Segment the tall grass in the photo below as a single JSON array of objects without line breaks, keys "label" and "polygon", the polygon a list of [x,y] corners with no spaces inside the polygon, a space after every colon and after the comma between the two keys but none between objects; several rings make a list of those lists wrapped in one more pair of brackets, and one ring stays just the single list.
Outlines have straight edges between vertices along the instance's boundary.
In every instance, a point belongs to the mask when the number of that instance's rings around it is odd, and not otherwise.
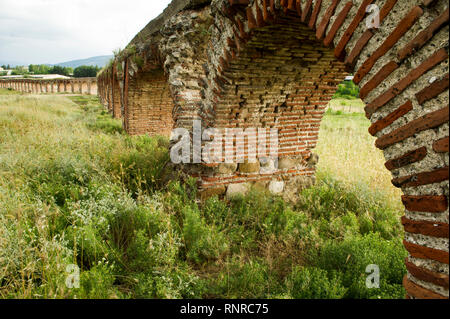
[{"label": "tall grass", "polygon": [[[404,294],[401,282],[404,271],[403,260],[405,253],[401,245],[401,228],[398,221],[400,209],[396,192],[390,185],[388,176],[382,172],[382,154],[374,150],[373,142],[366,132],[368,124],[362,117],[329,114],[325,117],[317,151],[321,156],[317,185],[303,192],[301,201],[294,208],[280,198],[254,189],[246,196],[227,201],[212,198],[202,203],[196,200],[196,185],[193,179],[182,185],[168,168],[168,140],[161,137],[130,137],[123,133],[120,121],[111,119],[94,97],[32,96],[0,95],[0,297],[5,298],[380,298],[402,298]],[[381,289],[369,289],[364,286],[365,266],[375,263],[381,267]],[[70,288],[66,285],[67,265],[75,264],[80,270],[80,288]]]},{"label": "tall grass", "polygon": [[324,117],[321,128],[318,145],[316,151],[320,157],[318,168],[319,180],[325,175],[331,175],[360,196],[375,197],[378,203],[387,202],[387,206],[399,211],[403,210],[400,198],[402,194],[400,189],[394,187],[391,182],[392,176],[384,167],[385,160],[382,151],[375,147],[375,138],[368,133],[370,122],[366,119],[362,113],[350,113],[334,114],[331,112],[327,112]]}]

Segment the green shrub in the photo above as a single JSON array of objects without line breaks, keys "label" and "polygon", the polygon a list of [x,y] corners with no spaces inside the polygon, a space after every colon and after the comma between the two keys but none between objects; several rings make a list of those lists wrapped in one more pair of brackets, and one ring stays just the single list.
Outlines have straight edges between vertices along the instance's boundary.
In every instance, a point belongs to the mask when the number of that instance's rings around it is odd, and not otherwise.
[{"label": "green shrub", "polygon": [[182,266],[172,270],[158,271],[150,273],[140,273],[136,274],[136,283],[133,288],[136,298],[178,299],[189,298],[189,299],[202,298],[206,287],[203,281],[190,270]]},{"label": "green shrub", "polygon": [[[407,255],[402,245],[401,240],[389,241],[384,239],[378,234],[371,233],[367,235],[348,238],[341,242],[330,241],[321,248],[316,255],[312,253],[311,264],[328,271],[336,271],[342,274],[342,283],[348,290],[345,296],[347,298],[402,298],[404,295],[402,284],[402,279],[406,272],[404,264],[404,259]],[[380,289],[370,289],[366,287],[366,279],[368,275],[365,273],[367,265],[377,265],[380,270]]]},{"label": "green shrub", "polygon": [[88,271],[81,272],[80,281],[80,289],[76,289],[72,292],[77,298],[88,299],[116,299],[121,297],[122,295],[114,285],[115,278],[112,272],[112,267],[108,265],[103,263],[99,263],[98,265],[92,268]]},{"label": "green shrub", "polygon": [[309,212],[313,218],[318,218],[322,217],[328,219],[332,217],[345,215],[349,211],[354,212],[359,215],[360,212],[365,212],[367,207],[371,204],[361,198],[358,194],[348,190],[341,182],[327,176],[326,178],[320,179],[318,184],[314,187],[302,191],[302,195],[297,206],[301,210]]},{"label": "green shrub", "polygon": [[312,267],[300,268],[302,267],[296,267],[292,272],[287,279],[287,286],[291,297],[295,299],[340,299],[344,297],[347,291],[347,289],[343,286],[341,277],[339,273],[333,271],[329,273],[324,270]]},{"label": "green shrub", "polygon": [[126,139],[127,147],[123,152],[112,154],[110,158],[106,159],[108,161],[106,169],[108,173],[112,175],[135,197],[141,193],[147,193],[152,192],[155,188],[163,186],[164,176],[170,174],[167,165],[170,159],[168,151],[168,140],[164,138],[141,136]]},{"label": "green shrub", "polygon": [[352,99],[359,98],[359,87],[352,81],[344,81],[343,83],[339,84],[338,88],[334,96],[333,95],[333,99],[337,98],[341,98]]},{"label": "green shrub", "polygon": [[207,225],[202,218],[198,209],[191,207],[186,207],[183,211],[184,215],[183,226],[183,236],[186,249],[186,253],[187,259],[193,261],[194,263],[201,264],[211,260],[217,259],[228,250],[228,245],[227,240],[223,233],[219,232],[214,225]]},{"label": "green shrub", "polygon": [[285,201],[280,196],[271,196],[264,192],[256,190],[252,190],[247,196],[234,198],[231,202],[231,207],[232,213],[230,217],[233,224],[237,225],[241,225],[246,232],[252,233],[255,239],[260,239],[265,235],[271,234],[278,235],[284,233],[288,223],[288,218],[287,216],[291,214],[291,210]]},{"label": "green shrub", "polygon": [[94,122],[96,123],[88,124],[88,128],[89,128],[95,131],[99,131],[103,132],[107,134],[123,134],[124,132],[121,121],[114,119],[113,119],[108,116],[103,116],[105,117],[100,117]]},{"label": "green shrub", "polygon": [[262,299],[271,298],[280,294],[282,290],[279,279],[273,275],[268,266],[261,259],[256,258],[248,260],[243,260],[235,259],[231,260],[225,265],[225,269],[221,272],[217,278],[210,282],[210,291],[214,294],[228,299]]},{"label": "green shrub", "polygon": [[48,203],[53,203],[61,207],[63,207],[68,199],[77,200],[81,195],[81,188],[87,185],[91,178],[92,171],[89,166],[80,159],[65,157],[63,158],[58,158],[41,163],[37,163],[37,166],[30,165],[27,169],[27,174],[30,179],[29,185],[31,190],[42,200]]}]

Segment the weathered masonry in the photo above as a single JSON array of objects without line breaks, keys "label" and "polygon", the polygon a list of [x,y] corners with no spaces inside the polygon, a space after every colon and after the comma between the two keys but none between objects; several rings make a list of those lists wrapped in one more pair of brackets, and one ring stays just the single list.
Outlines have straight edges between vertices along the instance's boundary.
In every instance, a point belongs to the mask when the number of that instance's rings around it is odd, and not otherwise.
[{"label": "weathered masonry", "polygon": [[268,160],[260,157],[258,163],[186,164],[183,169],[199,179],[199,187],[206,196],[247,189],[252,183],[281,193],[288,198],[313,181],[317,158],[312,152],[316,145],[322,115],[339,82],[348,74],[353,74],[366,104],[366,114],[372,123],[369,133],[377,137],[376,146],[384,151],[387,169],[391,171],[394,185],[402,189],[406,213],[402,220],[406,233],[404,244],[409,254],[406,263],[408,275],[403,279],[408,298],[448,298],[449,272],[449,200],[449,72],[449,10],[447,0],[211,0],[174,0],[160,16],[149,23],[98,77],[99,95],[102,101],[116,117],[122,118],[125,129],[131,134],[169,134],[174,127],[192,130],[194,120],[201,120],[203,127],[223,129],[228,128],[244,128],[277,129],[279,142],[279,165],[275,170]]},{"label": "weathered masonry", "polygon": [[0,79],[0,88],[10,88],[21,92],[38,94],[43,93],[65,93],[84,94],[97,95],[97,78],[77,78],[75,79],[53,79],[49,80],[33,79]]}]

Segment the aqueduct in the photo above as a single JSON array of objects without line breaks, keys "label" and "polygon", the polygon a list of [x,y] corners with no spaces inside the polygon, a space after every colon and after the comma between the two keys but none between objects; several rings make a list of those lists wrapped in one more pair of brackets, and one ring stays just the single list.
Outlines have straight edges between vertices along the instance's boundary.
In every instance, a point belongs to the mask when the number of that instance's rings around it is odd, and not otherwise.
[{"label": "aqueduct", "polygon": [[[449,236],[448,232],[449,160],[449,83],[448,66],[449,8],[446,0],[175,0],[160,16],[149,23],[98,77],[99,98],[117,118],[122,118],[124,127],[129,134],[169,135],[173,128],[192,129],[194,121],[200,120],[204,127],[277,129],[279,142],[279,164],[277,169],[270,169],[270,161],[211,164],[185,164],[184,169],[197,178],[199,187],[204,195],[222,194],[256,184],[287,195],[294,194],[313,181],[316,160],[312,151],[316,146],[321,119],[328,102],[345,76],[354,73],[354,82],[359,85],[367,116],[372,123],[369,133],[377,137],[376,146],[384,151],[387,169],[391,171],[394,185],[402,189],[406,213],[402,220],[406,232],[404,243],[409,255],[405,263],[409,274],[403,279],[408,298],[448,298]],[[258,136],[248,136],[246,142]]]},{"label": "aqueduct", "polygon": [[65,93],[84,94],[97,95],[97,78],[56,79],[43,80],[41,79],[22,79],[0,79],[0,88],[8,88],[27,93],[39,94],[42,93]]}]

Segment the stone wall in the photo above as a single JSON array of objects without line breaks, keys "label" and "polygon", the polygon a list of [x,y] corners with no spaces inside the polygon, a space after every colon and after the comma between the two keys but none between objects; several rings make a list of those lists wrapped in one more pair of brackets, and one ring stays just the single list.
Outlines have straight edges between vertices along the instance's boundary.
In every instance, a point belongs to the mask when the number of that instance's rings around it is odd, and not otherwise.
[{"label": "stone wall", "polygon": [[84,94],[97,95],[97,78],[78,78],[76,79],[56,79],[52,80],[30,79],[0,79],[0,88],[10,88],[21,92],[37,94],[44,93],[79,93]]},{"label": "stone wall", "polygon": [[[124,128],[131,134],[153,134],[169,135],[172,128],[192,129],[194,121],[199,120],[205,128],[247,128],[276,129],[279,137],[279,151],[278,168],[271,167],[264,156],[259,156],[257,163],[189,164],[181,166],[185,171],[198,178],[199,188],[205,196],[245,191],[251,185],[266,187],[290,199],[312,182],[317,158],[313,153],[317,140],[321,117],[338,84],[346,74],[354,74],[366,107],[366,114],[372,123],[369,133],[377,137],[376,146],[384,151],[386,168],[391,171],[394,185],[402,189],[406,212],[402,220],[406,233],[404,243],[409,255],[406,261],[408,273],[404,280],[408,298],[448,298],[449,246],[448,224],[449,102],[448,55],[449,17],[448,2],[441,0],[341,0],[219,0],[194,2],[177,0],[161,16],[149,24],[98,78],[100,99],[109,109],[119,94]],[[365,12],[369,5],[376,5],[380,15]],[[373,17],[379,18],[380,26],[374,28],[369,23]],[[114,80],[119,83],[119,90],[112,90]],[[249,135],[245,143],[258,137]],[[245,157],[251,155],[246,147]]]}]

